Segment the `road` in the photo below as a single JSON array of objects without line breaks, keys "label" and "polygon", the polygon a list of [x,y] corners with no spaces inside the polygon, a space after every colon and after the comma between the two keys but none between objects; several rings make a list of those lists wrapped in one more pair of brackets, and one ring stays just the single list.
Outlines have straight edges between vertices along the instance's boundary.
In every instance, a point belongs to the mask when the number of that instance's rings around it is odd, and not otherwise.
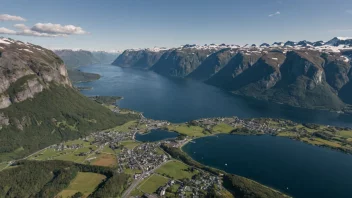
[{"label": "road", "polygon": [[122,198],[128,198],[129,194],[138,186],[140,182],[144,180],[146,178],[144,178],[147,173],[150,173],[150,175],[154,173],[154,171],[166,163],[170,161],[171,160],[168,160],[164,162],[159,165],[152,170],[151,171],[143,172],[141,176],[140,175],[139,179],[135,180],[134,181],[124,193],[122,196]]}]

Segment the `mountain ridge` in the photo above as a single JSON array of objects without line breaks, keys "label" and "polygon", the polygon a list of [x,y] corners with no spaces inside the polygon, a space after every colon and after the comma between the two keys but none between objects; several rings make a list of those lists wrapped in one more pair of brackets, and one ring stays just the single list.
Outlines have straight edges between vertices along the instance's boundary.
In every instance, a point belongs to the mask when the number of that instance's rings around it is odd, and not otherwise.
[{"label": "mountain ridge", "polygon": [[64,49],[60,49],[58,50],[54,50],[55,55],[56,54],[62,59],[69,70],[75,69],[81,66],[85,66],[95,64],[109,64],[113,62],[119,55],[121,53],[114,53],[103,51],[91,51],[85,50],[79,49],[81,50]]},{"label": "mountain ridge", "polygon": [[[134,67],[129,61],[135,61],[133,54],[143,54],[153,53],[158,55],[153,62],[143,63],[143,59],[138,59],[140,65],[147,65],[145,68],[165,76],[195,79],[237,94],[253,97],[258,99],[267,100],[299,107],[340,111],[346,109],[352,101],[352,97],[345,86],[351,86],[352,38],[336,37],[326,42],[320,41],[312,42],[304,40],[297,42],[290,41],[284,42],[275,42],[271,45],[266,43],[259,45],[246,45],[242,46],[221,44],[219,45],[213,44],[200,46],[187,44],[176,48],[152,48],[127,50],[114,61],[112,65]],[[122,58],[126,62],[121,62]]]}]

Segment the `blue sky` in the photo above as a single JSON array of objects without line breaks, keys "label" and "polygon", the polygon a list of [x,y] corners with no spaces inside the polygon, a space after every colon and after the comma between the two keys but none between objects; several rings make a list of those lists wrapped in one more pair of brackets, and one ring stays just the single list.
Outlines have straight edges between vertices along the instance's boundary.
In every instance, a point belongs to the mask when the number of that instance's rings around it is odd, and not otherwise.
[{"label": "blue sky", "polygon": [[[296,41],[305,39],[313,41],[320,40],[328,40],[335,36],[352,36],[352,0],[346,0],[200,0],[60,0],[56,1],[46,0],[0,0],[0,14],[24,17],[25,21],[18,21],[0,20],[0,28],[15,31],[3,36],[30,42],[51,48],[75,48],[105,50],[152,47],[156,46],[163,47],[174,47],[184,44],[204,44],[209,43],[246,44],[292,40]],[[47,23],[59,24],[63,27],[69,25],[80,27],[80,31],[66,33],[62,32],[57,33],[49,32]],[[19,28],[14,27],[15,24],[26,24],[23,29],[40,31],[40,37],[31,35],[24,36],[18,34]],[[55,33],[56,37],[42,37],[47,34],[51,35]],[[39,22],[43,26],[36,26]]]}]

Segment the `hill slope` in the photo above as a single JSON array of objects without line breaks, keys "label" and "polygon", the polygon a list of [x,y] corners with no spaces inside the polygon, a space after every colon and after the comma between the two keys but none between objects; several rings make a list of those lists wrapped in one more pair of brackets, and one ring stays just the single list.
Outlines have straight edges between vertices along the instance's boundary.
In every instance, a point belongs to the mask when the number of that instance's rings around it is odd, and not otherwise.
[{"label": "hill slope", "polygon": [[54,50],[54,53],[58,55],[64,62],[68,69],[75,69],[81,66],[85,66],[95,64],[101,63],[102,64],[109,64],[113,62],[119,54],[117,53],[110,53],[101,51],[93,52],[84,50],[80,50],[76,51],[74,50],[64,49],[62,50]]},{"label": "hill slope", "polygon": [[131,119],[135,119],[134,115],[123,115],[115,114],[108,109],[89,99],[73,89],[62,60],[51,51],[31,44],[27,44],[17,41],[2,38],[0,44],[0,80],[1,84],[0,89],[0,161],[19,158],[39,149],[64,140],[76,138],[84,136],[94,131],[109,128],[123,123]]}]

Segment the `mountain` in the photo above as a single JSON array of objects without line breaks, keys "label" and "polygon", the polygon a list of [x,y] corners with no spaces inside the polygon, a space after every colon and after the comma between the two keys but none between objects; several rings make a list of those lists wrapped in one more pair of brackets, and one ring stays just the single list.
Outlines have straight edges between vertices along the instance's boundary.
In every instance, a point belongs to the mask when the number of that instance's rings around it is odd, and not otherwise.
[{"label": "mountain", "polygon": [[258,99],[267,100],[299,107],[340,111],[352,104],[352,95],[351,91],[352,85],[351,79],[352,38],[336,37],[326,42],[322,41],[311,42],[306,40],[300,41],[275,42],[271,45],[267,43],[259,45],[246,45],[242,46],[221,44],[219,45],[213,44],[201,46],[188,44],[177,48],[166,49],[158,52],[158,57],[150,61],[142,55],[149,49],[127,50],[114,62],[124,60],[124,64],[134,68],[144,65],[151,70],[165,76],[193,78],[237,94],[253,97]]},{"label": "mountain", "polygon": [[20,158],[32,152],[61,141],[69,139],[73,139],[87,135],[91,132],[115,126],[131,119],[134,116],[116,114],[92,100],[82,95],[73,88],[63,61],[53,52],[39,46],[10,39],[4,38],[0,38],[0,144],[0,161]]},{"label": "mountain", "polygon": [[85,66],[95,64],[101,63],[102,64],[109,64],[111,63],[118,57],[119,53],[113,53],[101,51],[94,51],[78,50],[62,49],[60,50],[54,50],[54,53],[58,55],[64,62],[68,69],[73,69],[77,68],[81,66]]},{"label": "mountain", "polygon": [[163,54],[159,60],[150,68],[157,73],[168,76],[185,77],[193,71],[211,54],[216,51],[212,49],[195,49],[192,47],[184,47],[181,49],[175,49],[169,50]]},{"label": "mountain", "polygon": [[167,49],[163,48],[155,48],[151,49],[131,50],[127,50],[122,53],[112,64],[113,65],[124,67],[132,67],[146,69],[150,68],[150,67],[156,63]]},{"label": "mountain", "polygon": [[203,81],[209,78],[216,73],[222,69],[231,59],[236,53],[236,50],[234,50],[230,48],[226,48],[218,51],[214,53],[209,56],[202,62],[200,66],[195,69],[188,77],[194,79]]},{"label": "mountain", "polygon": [[352,47],[352,38],[346,37],[335,37],[326,43],[327,45],[336,46],[344,45],[347,46]]}]

